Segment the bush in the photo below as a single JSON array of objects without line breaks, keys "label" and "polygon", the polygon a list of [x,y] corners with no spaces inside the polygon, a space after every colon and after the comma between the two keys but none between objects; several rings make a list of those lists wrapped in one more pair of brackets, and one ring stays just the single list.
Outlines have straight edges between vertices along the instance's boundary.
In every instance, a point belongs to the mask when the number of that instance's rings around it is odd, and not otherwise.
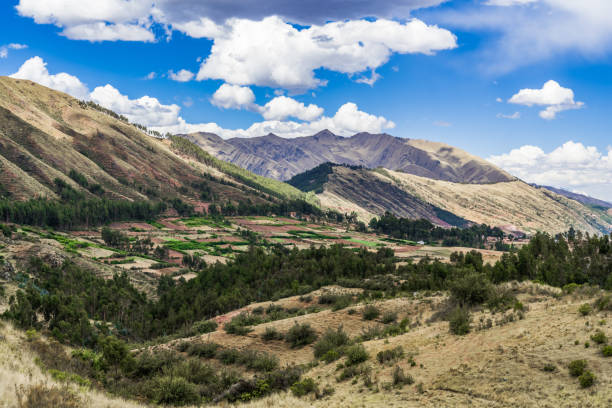
[{"label": "bush", "polygon": [[591,387],[594,383],[596,378],[594,374],[590,371],[586,370],[583,374],[579,376],[579,382],[582,388],[586,388]]},{"label": "bush", "polygon": [[312,378],[307,378],[295,383],[291,386],[291,390],[294,395],[298,397],[302,397],[310,393],[318,394],[318,386]]},{"label": "bush", "polygon": [[518,303],[519,303],[516,298],[509,289],[502,287],[498,286],[490,290],[486,305],[491,311],[498,312],[504,312],[512,307]]},{"label": "bush", "polygon": [[449,329],[452,334],[459,335],[464,335],[470,332],[471,317],[469,312],[467,309],[458,307],[450,314],[449,319]]},{"label": "bush", "polygon": [[397,387],[401,387],[405,385],[410,385],[414,383],[414,379],[413,378],[410,374],[406,375],[401,367],[397,366],[394,369],[393,374],[392,372],[393,385]]},{"label": "bush", "polygon": [[610,295],[603,295],[595,302],[595,306],[596,306],[598,310],[608,310],[612,311],[612,296]]},{"label": "bush", "polygon": [[602,347],[602,353],[604,357],[612,357],[612,345],[606,345]]},{"label": "bush", "polygon": [[67,386],[60,387],[54,386],[48,386],[44,384],[38,384],[34,385],[20,385],[15,388],[18,406],[20,408],[54,408],[58,407],[67,408],[79,408],[85,406],[77,394]]},{"label": "bush", "polygon": [[585,316],[589,315],[592,311],[592,307],[588,303],[584,303],[586,304],[581,305],[578,310],[581,315],[584,316]]},{"label": "bush", "polygon": [[314,346],[314,357],[319,358],[330,353],[328,352],[335,351],[339,355],[338,351],[336,350],[344,346],[348,345],[350,340],[348,334],[345,333],[342,326],[339,326],[336,330],[328,329]]},{"label": "bush", "polygon": [[180,377],[175,377],[165,376],[161,377],[155,378],[151,385],[151,389],[149,390],[155,402],[159,404],[186,405],[199,402],[199,395],[195,385]]},{"label": "bush", "polygon": [[317,337],[316,333],[309,324],[299,324],[296,322],[293,327],[289,330],[285,336],[286,341],[294,348],[304,346],[313,343]]},{"label": "bush", "polygon": [[188,355],[196,356],[204,358],[214,358],[217,352],[221,345],[211,342],[203,342],[201,343],[192,343],[188,346],[187,351]]},{"label": "bush", "polygon": [[276,329],[272,327],[267,327],[264,332],[261,336],[264,341],[282,340],[283,339],[283,335]]},{"label": "bush", "polygon": [[217,354],[217,357],[222,363],[227,365],[234,364],[238,363],[239,359],[240,359],[241,355],[240,351],[236,349],[231,348],[229,349],[224,349],[220,350]]},{"label": "bush", "polygon": [[196,333],[200,334],[212,332],[216,330],[218,326],[218,324],[213,320],[205,320],[194,323],[193,328],[194,329]]},{"label": "bush", "polygon": [[340,374],[336,379],[339,382],[349,379],[361,374],[363,371],[362,367],[356,366],[349,366],[344,368]]},{"label": "bush", "polygon": [[372,305],[366,305],[363,310],[362,313],[364,321],[365,320],[373,320],[377,318],[380,314],[380,311],[376,306]]},{"label": "bush", "polygon": [[573,360],[568,366],[569,372],[571,376],[577,377],[583,374],[587,365],[586,361],[584,360]]},{"label": "bush", "polygon": [[263,319],[259,316],[247,312],[243,312],[231,319],[231,321],[225,325],[224,329],[227,333],[231,334],[242,335],[246,335],[253,330],[248,326],[259,324],[263,322]]},{"label": "bush", "polygon": [[491,291],[491,285],[485,274],[473,272],[469,272],[449,283],[449,287],[452,299],[460,305],[475,305],[484,303],[489,298]]},{"label": "bush", "polygon": [[392,349],[383,350],[377,353],[377,359],[379,363],[383,364],[396,361],[396,360],[401,359],[404,355],[403,347],[399,346]]},{"label": "bush", "polygon": [[393,323],[397,321],[398,316],[396,312],[388,311],[383,314],[381,319],[382,323],[387,324]]},{"label": "bush", "polygon": [[607,337],[603,331],[599,330],[597,330],[592,336],[591,334],[591,338],[595,343],[599,344],[603,344],[607,343],[608,340]]},{"label": "bush", "polygon": [[357,344],[352,346],[351,346],[346,349],[345,353],[347,357],[346,366],[350,366],[354,365],[359,364],[366,361],[369,357],[369,355],[362,344]]}]

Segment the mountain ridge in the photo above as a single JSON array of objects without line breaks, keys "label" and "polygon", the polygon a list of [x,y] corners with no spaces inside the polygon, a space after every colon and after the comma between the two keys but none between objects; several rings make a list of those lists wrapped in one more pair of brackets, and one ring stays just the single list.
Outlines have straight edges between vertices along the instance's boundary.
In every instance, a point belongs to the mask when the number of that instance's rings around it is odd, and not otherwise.
[{"label": "mountain ridge", "polygon": [[257,174],[281,180],[287,180],[294,176],[326,162],[362,166],[370,168],[383,167],[430,178],[463,183],[483,184],[515,180],[513,176],[487,162],[460,149],[441,143],[395,137],[385,133],[373,134],[362,132],[349,137],[338,136],[326,129],[311,136],[292,138],[282,138],[272,134],[260,137],[223,139],[211,133],[194,133],[181,136],[200,146],[218,158],[238,165]]}]

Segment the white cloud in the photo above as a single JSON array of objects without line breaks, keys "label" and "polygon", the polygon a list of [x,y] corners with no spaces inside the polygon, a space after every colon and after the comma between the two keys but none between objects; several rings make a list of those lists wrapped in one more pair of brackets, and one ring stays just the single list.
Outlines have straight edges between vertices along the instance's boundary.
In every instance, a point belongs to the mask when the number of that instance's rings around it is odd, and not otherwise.
[{"label": "white cloud", "polygon": [[372,87],[375,83],[377,81],[381,78],[381,75],[380,75],[374,70],[371,71],[371,75],[370,77],[364,76],[356,80],[357,83],[361,83],[366,84]]},{"label": "white cloud", "polygon": [[496,102],[501,103],[503,102],[502,98],[498,97],[497,99],[496,97]]},{"label": "white cloud", "polygon": [[301,91],[322,85],[326,82],[315,77],[315,69],[322,68],[351,75],[374,69],[386,63],[393,53],[419,53],[430,55],[438,51],[456,48],[456,37],[450,32],[435,26],[429,26],[419,20],[414,19],[404,24],[390,20],[336,22],[304,29],[298,29],[276,17],[268,17],[260,21],[232,19],[222,26],[221,35],[215,37],[211,53],[201,66],[197,76],[197,80],[222,79],[231,84],[267,86]]},{"label": "white cloud", "polygon": [[155,35],[147,28],[139,25],[131,24],[108,24],[104,22],[96,22],[94,23],[82,24],[66,27],[61,34],[73,40],[102,41],[126,41],[149,42],[155,42]]},{"label": "white cloud", "polygon": [[187,70],[183,69],[181,69],[176,73],[171,70],[168,74],[169,78],[175,81],[180,82],[187,82],[193,79],[195,75],[195,74]]},{"label": "white cloud", "polygon": [[567,110],[575,109],[579,109],[584,106],[584,102],[576,102],[574,99],[574,93],[572,89],[560,87],[559,83],[553,80],[548,80],[541,89],[523,89],[509,99],[509,103],[527,106],[546,106],[546,109],[542,110],[539,114],[541,118],[549,120],[554,119],[557,113]]},{"label": "white cloud", "polygon": [[[242,87],[223,84],[212,98],[218,106],[229,108],[245,108],[260,112],[268,120],[254,123],[247,129],[226,129],[213,122],[207,123],[189,123],[180,116],[181,107],[175,104],[165,105],[156,98],[147,96],[132,100],[110,84],[96,87],[90,94],[88,89],[77,77],[64,73],[52,75],[47,71],[46,64],[39,56],[26,61],[12,77],[31,80],[54,89],[66,92],[80,99],[89,99],[128,118],[132,122],[141,124],[163,133],[187,133],[199,131],[216,133],[223,137],[253,137],[273,133],[283,137],[295,137],[311,135],[325,129],[340,135],[350,135],[360,132],[380,133],[386,129],[396,127],[394,123],[384,117],[370,114],[359,110],[355,103],[349,102],[341,106],[333,117],[321,116],[324,109],[312,104],[307,106],[289,97],[278,96],[263,106],[256,105],[254,95],[248,87]],[[294,117],[304,122],[283,121],[286,117]]]},{"label": "white cloud", "polygon": [[179,116],[180,108],[177,104],[165,105],[161,103],[155,97],[144,96],[138,99],[130,99],[126,96],[121,94],[118,90],[109,84],[97,87],[91,92],[90,97],[93,101],[105,107],[125,116],[132,122],[154,127],[165,126],[169,126],[177,123]]},{"label": "white cloud", "polygon": [[586,146],[578,142],[569,141],[549,153],[536,146],[528,145],[512,150],[508,153],[488,158],[489,161],[518,177],[528,182],[575,190],[587,191],[591,196],[612,200],[612,150],[603,153],[593,146]]},{"label": "white cloud", "polygon": [[445,121],[438,121],[434,122],[434,125],[440,127],[450,127],[453,125],[449,122]]},{"label": "white cloud", "polygon": [[505,114],[499,113],[495,116],[498,118],[505,119],[510,119],[515,120],[520,119],[521,115],[520,116],[520,112],[517,111],[512,114]]},{"label": "white cloud", "polygon": [[36,56],[29,59],[22,64],[18,71],[10,76],[14,78],[31,80],[40,84],[59,91],[67,93],[79,99],[87,99],[88,95],[88,88],[76,77],[66,73],[50,74],[47,69],[46,64],[40,57]]},{"label": "white cloud", "polygon": [[0,58],[6,58],[8,57],[8,53],[10,49],[17,50],[21,50],[27,48],[28,46],[24,44],[15,43],[11,43],[7,45],[0,46]]},{"label": "white cloud", "polygon": [[395,127],[394,123],[381,116],[375,116],[359,110],[356,104],[348,102],[341,106],[333,117],[324,116],[312,122],[303,122],[272,120],[253,123],[248,129],[225,129],[214,123],[189,124],[180,117],[175,125],[153,128],[163,133],[167,132],[174,133],[208,132],[215,133],[224,138],[239,137],[255,137],[273,133],[281,137],[299,137],[312,135],[322,130],[327,129],[337,134],[346,136],[361,132],[380,133],[386,129]]},{"label": "white cloud", "polygon": [[155,79],[157,75],[155,72],[150,72],[150,73],[146,75],[144,79],[149,80]]},{"label": "white cloud", "polygon": [[284,96],[277,96],[263,106],[259,110],[263,117],[267,120],[282,120],[291,117],[306,121],[312,121],[319,117],[323,114],[323,109],[316,105],[310,103],[307,107],[304,103],[299,102],[292,98]]},{"label": "white cloud", "polygon": [[608,55],[612,48],[612,0],[535,0],[530,2],[514,0],[490,0],[488,5],[507,6],[500,7],[465,5],[457,9],[441,10],[435,14],[435,20],[454,29],[485,31],[487,34],[484,45],[478,50],[482,69],[496,74],[508,72],[518,67],[569,53],[575,54],[592,59],[600,59]]},{"label": "white cloud", "polygon": [[240,109],[244,108],[249,109],[254,106],[255,96],[251,89],[248,87],[244,87],[236,85],[223,84],[213,95],[210,101],[215,106],[226,109]]}]

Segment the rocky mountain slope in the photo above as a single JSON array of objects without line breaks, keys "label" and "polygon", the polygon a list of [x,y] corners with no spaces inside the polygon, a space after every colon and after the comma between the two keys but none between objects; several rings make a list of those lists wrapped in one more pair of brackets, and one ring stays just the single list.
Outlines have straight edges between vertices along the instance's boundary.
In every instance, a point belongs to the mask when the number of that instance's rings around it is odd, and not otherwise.
[{"label": "rocky mountain slope", "polygon": [[508,231],[520,231],[525,232],[546,231],[552,233],[564,232],[571,227],[592,233],[609,233],[612,227],[609,222],[609,216],[602,210],[585,206],[579,202],[542,188],[536,188],[518,180],[480,185],[437,180],[380,168],[374,170],[337,166],[323,166],[293,178],[290,183],[306,191],[315,191],[323,205],[345,212],[355,211],[364,220],[388,211],[410,218],[422,216],[436,223],[437,219],[427,212],[415,213],[425,208],[418,203],[426,203],[427,208],[443,210],[462,219],[500,227]]},{"label": "rocky mountain slope", "polygon": [[582,203],[589,206],[594,206],[601,207],[605,209],[612,209],[612,203],[602,200],[586,195],[578,193],[571,192],[567,190],[550,186],[541,186],[533,184],[534,187],[539,188],[543,188],[551,191],[558,194]]},{"label": "rocky mountain slope", "polygon": [[[170,197],[199,197],[203,185],[209,186],[211,195],[221,200],[250,200],[257,202],[265,200],[263,192],[294,198],[304,196],[297,189],[275,180],[268,180],[212,158],[195,146],[187,150],[183,144],[155,138],[117,115],[94,104],[86,104],[67,95],[28,81],[0,76],[0,195],[20,200],[36,197],[57,198],[54,179],[59,179],[89,197],[102,196],[117,199],[156,199]],[[84,176],[85,182],[79,183],[69,176],[72,171]]]},{"label": "rocky mountain slope", "polygon": [[483,160],[459,149],[440,143],[399,138],[384,134],[359,133],[351,137],[340,137],[326,130],[312,136],[289,139],[270,134],[266,136],[251,138],[236,138],[225,140],[216,135],[208,133],[196,133],[184,136],[220,159],[231,162],[257,174],[285,181],[296,175],[326,162],[362,166],[370,168],[382,167],[396,170],[424,177],[461,183],[479,183],[483,184],[515,180],[512,176]]}]

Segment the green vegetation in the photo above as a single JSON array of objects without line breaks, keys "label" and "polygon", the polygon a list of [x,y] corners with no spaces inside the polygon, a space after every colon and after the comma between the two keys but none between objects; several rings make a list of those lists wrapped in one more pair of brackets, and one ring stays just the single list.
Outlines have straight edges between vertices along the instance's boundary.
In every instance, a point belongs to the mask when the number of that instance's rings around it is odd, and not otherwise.
[{"label": "green vegetation", "polygon": [[592,312],[592,306],[586,303],[580,306],[578,310],[581,315],[583,316],[587,316],[588,315]]},{"label": "green vegetation", "polygon": [[458,308],[453,311],[449,317],[449,329],[451,333],[458,335],[464,335],[470,332],[471,328],[471,317],[468,308]]},{"label": "green vegetation", "polygon": [[594,384],[596,377],[591,371],[587,370],[586,369],[579,377],[579,382],[582,388],[586,388],[590,387]]},{"label": "green vegetation", "polygon": [[294,187],[280,181],[260,176],[250,172],[235,165],[218,159],[212,156],[193,143],[186,139],[178,136],[170,136],[171,147],[183,154],[190,156],[203,163],[232,176],[246,185],[280,198],[287,199],[299,199],[304,200],[312,204],[316,204],[316,200],[314,196],[305,194]]},{"label": "green vegetation", "polygon": [[376,306],[372,305],[366,305],[363,310],[362,315],[364,320],[373,320],[380,316],[380,311]]},{"label": "green vegetation", "polygon": [[313,192],[317,194],[323,193],[324,184],[328,181],[328,176],[333,173],[333,168],[338,165],[329,162],[325,162],[312,169],[296,175],[286,182],[304,192]]},{"label": "green vegetation", "polygon": [[400,359],[404,357],[404,352],[403,347],[399,346],[394,348],[381,351],[377,353],[377,359],[380,364],[384,364],[393,363]]},{"label": "green vegetation", "polygon": [[501,240],[504,236],[503,231],[496,227],[492,228],[486,225],[476,225],[465,228],[460,228],[454,227],[449,229],[435,226],[429,221],[424,219],[414,220],[403,218],[398,218],[388,212],[379,218],[374,218],[370,221],[369,228],[378,233],[383,233],[389,235],[393,238],[398,239],[414,241],[436,242],[441,241],[443,246],[459,246],[479,248],[483,247],[487,237],[495,237]]},{"label": "green vegetation", "polygon": [[308,323],[303,324],[299,324],[296,322],[289,330],[285,335],[285,339],[291,346],[293,348],[301,347],[313,343],[317,338],[317,334]]},{"label": "green vegetation", "polygon": [[136,201],[97,199],[80,199],[70,202],[61,202],[43,199],[34,199],[23,202],[5,200],[0,200],[0,219],[19,224],[42,226],[65,229],[71,229],[77,226],[94,226],[116,221],[137,220],[146,220],[156,217],[167,208],[165,203],[161,202]]},{"label": "green vegetation", "polygon": [[573,360],[568,366],[569,372],[571,376],[577,377],[581,375],[582,375],[586,368],[587,364],[585,360]]}]

